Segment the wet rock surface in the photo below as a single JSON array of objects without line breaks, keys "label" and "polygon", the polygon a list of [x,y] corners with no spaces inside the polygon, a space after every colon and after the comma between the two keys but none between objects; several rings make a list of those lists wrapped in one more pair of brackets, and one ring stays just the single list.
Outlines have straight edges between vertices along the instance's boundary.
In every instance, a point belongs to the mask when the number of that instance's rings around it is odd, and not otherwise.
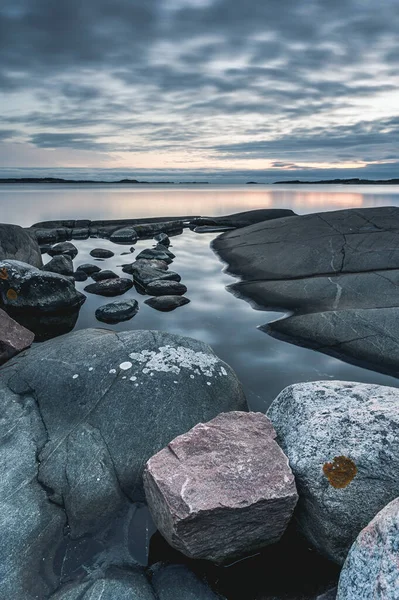
[{"label": "wet rock surface", "polygon": [[176,295],[184,295],[187,291],[187,287],[183,284],[179,282],[171,281],[161,281],[157,280],[150,283],[146,288],[146,293],[153,296]]},{"label": "wet rock surface", "polygon": [[34,340],[34,334],[16,322],[4,311],[0,309],[0,365],[5,363],[8,360],[31,345]]},{"label": "wet rock surface", "polygon": [[398,547],[399,541],[399,498],[396,498],[376,515],[372,521],[363,529],[352,546],[341,573],[338,589],[337,600],[397,600],[399,593]]},{"label": "wet rock surface", "polygon": [[89,263],[85,263],[83,264],[78,266],[77,271],[82,271],[88,275],[89,276],[93,275],[93,274],[98,272],[101,270],[99,266]]},{"label": "wet rock surface", "polygon": [[145,304],[159,311],[168,312],[172,311],[176,309],[189,303],[190,301],[187,297],[179,295],[162,295],[154,297],[145,300]]},{"label": "wet rock surface", "polygon": [[78,250],[75,245],[70,242],[66,241],[65,242],[61,242],[54,245],[47,251],[50,256],[65,255],[69,255],[72,259],[78,254]]},{"label": "wet rock surface", "polygon": [[99,270],[92,274],[91,277],[94,281],[102,281],[108,279],[114,279],[118,278],[118,276],[114,271],[108,270]]},{"label": "wet rock surface", "polygon": [[230,562],[278,541],[283,534],[290,520],[297,501],[297,495],[294,478],[286,457],[275,441],[275,432],[268,418],[260,413],[232,412],[220,415],[208,423],[196,425],[193,429],[170,442],[166,447],[148,461],[144,473],[144,484],[147,501],[158,529],[172,546],[191,558],[211,560],[216,563]]},{"label": "wet rock surface", "polygon": [[131,279],[115,277],[117,278],[114,278],[97,281],[94,283],[88,285],[83,289],[88,293],[111,297],[124,294],[127,291],[133,287],[133,282]]},{"label": "wet rock surface", "polygon": [[114,252],[111,251],[107,249],[99,248],[94,248],[90,253],[91,256],[95,258],[110,258],[114,256]]},{"label": "wet rock surface", "polygon": [[154,236],[154,240],[162,244],[167,247],[170,245],[170,240],[167,234],[165,233],[160,233]]},{"label": "wet rock surface", "polygon": [[124,266],[122,271],[132,273],[135,283],[142,287],[144,292],[146,288],[151,282],[160,280],[165,281],[175,281],[180,282],[181,278],[176,272],[170,270],[166,270],[147,264],[143,265],[140,260],[140,264],[134,263],[127,268],[127,271]]},{"label": "wet rock surface", "polygon": [[139,310],[138,302],[134,299],[130,300],[120,301],[104,305],[97,309],[95,313],[97,320],[110,324],[125,321],[131,319]]},{"label": "wet rock surface", "polygon": [[153,260],[153,259],[157,260],[161,260],[167,264],[171,263],[175,256],[165,248],[159,249],[161,248],[146,249],[141,252],[137,255],[137,260],[144,259]]},{"label": "wet rock surface", "polygon": [[0,224],[0,260],[7,259],[18,260],[39,268],[43,265],[39,246],[34,235],[30,232],[17,225],[7,224]]},{"label": "wet rock surface", "polygon": [[43,270],[60,274],[66,276],[73,276],[73,265],[72,258],[68,255],[55,255],[49,262],[44,265]]},{"label": "wet rock surface", "polygon": [[399,389],[375,385],[334,381],[321,381],[290,386],[281,392],[272,404],[267,413],[277,433],[277,441],[287,455],[296,480],[299,496],[296,518],[300,529],[310,543],[321,553],[340,564],[344,562],[350,547],[359,533],[384,506],[399,495],[399,481],[395,474],[399,466]]},{"label": "wet rock surface", "polygon": [[111,234],[110,239],[113,243],[120,244],[132,244],[136,243],[138,236],[136,230],[130,227],[119,229]]},{"label": "wet rock surface", "polygon": [[158,564],[151,567],[151,582],[158,599],[159,600],[224,600],[221,596],[213,592],[207,584],[196,576],[187,566],[181,564],[176,565],[174,564],[168,565]]}]

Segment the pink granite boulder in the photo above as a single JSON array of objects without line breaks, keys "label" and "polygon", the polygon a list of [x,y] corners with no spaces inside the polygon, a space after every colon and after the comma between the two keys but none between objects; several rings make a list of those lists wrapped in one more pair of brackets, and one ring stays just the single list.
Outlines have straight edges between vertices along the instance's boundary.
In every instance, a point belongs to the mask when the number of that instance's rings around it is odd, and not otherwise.
[{"label": "pink granite boulder", "polygon": [[31,345],[34,339],[34,334],[30,331],[15,321],[4,311],[0,308],[0,364],[3,364],[11,358]]},{"label": "pink granite boulder", "polygon": [[225,564],[243,557],[279,540],[284,532],[290,520],[298,498],[294,478],[286,456],[275,441],[276,433],[268,418],[261,413],[236,412],[222,413],[206,424],[198,424],[188,432],[176,438],[147,462],[144,473],[144,484],[147,501],[156,525],[169,544],[190,558],[210,560],[218,564]]}]

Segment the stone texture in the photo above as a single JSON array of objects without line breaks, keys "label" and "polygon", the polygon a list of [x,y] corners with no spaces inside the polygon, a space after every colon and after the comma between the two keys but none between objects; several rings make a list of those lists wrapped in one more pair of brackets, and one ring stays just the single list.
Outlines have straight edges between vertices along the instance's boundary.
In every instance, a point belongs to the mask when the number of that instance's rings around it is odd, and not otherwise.
[{"label": "stone texture", "polygon": [[282,391],[272,404],[267,413],[275,428],[278,442],[288,457],[295,476],[299,495],[296,517],[301,531],[312,545],[321,553],[340,564],[344,561],[351,545],[359,533],[386,504],[399,495],[399,480],[396,476],[399,465],[399,389],[382,386],[334,381],[322,381],[292,385]]},{"label": "stone texture", "polygon": [[0,309],[0,365],[5,363],[8,360],[31,345],[34,339],[34,334],[13,320],[7,313]]},{"label": "stone texture", "polygon": [[68,255],[55,255],[49,262],[44,265],[43,270],[46,271],[60,274],[66,276],[73,276],[73,265],[72,258]]},{"label": "stone texture", "polygon": [[81,271],[85,272],[88,276],[90,276],[97,272],[101,271],[100,266],[89,263],[85,263],[83,264],[82,264],[77,267],[77,271]]},{"label": "stone texture", "polygon": [[190,301],[187,297],[179,295],[164,295],[160,296],[154,297],[145,300],[145,304],[156,310],[164,312],[169,312],[174,310],[189,303]]},{"label": "stone texture", "polygon": [[159,269],[162,271],[167,271],[169,267],[166,262],[160,260],[150,259],[141,259],[127,264],[123,264],[122,267],[123,272],[130,274],[132,274],[136,271],[142,268]]},{"label": "stone texture", "polygon": [[157,564],[151,568],[151,582],[158,600],[223,600],[220,595],[215,594],[205,582],[200,580],[187,566],[180,564],[172,564],[168,565],[164,564]]},{"label": "stone texture", "polygon": [[37,241],[34,235],[29,231],[17,225],[7,224],[0,224],[0,260],[7,259],[17,260],[31,265],[38,268],[42,266],[42,259],[40,249]]},{"label": "stone texture", "polygon": [[119,277],[116,273],[110,270],[100,270],[100,271],[93,273],[91,276],[94,281],[102,281],[108,279],[115,279]]},{"label": "stone texture", "polygon": [[70,242],[66,241],[58,243],[53,246],[47,251],[50,256],[65,255],[69,255],[73,260],[78,253],[76,246]]},{"label": "stone texture", "polygon": [[89,293],[110,297],[124,294],[127,291],[133,287],[133,281],[130,279],[116,277],[118,278],[114,278],[98,281],[88,285],[83,289]]},{"label": "stone texture", "polygon": [[170,240],[167,234],[162,232],[154,236],[154,240],[168,247],[170,244]]},{"label": "stone texture", "polygon": [[[174,281],[180,282],[181,278],[177,273],[169,270],[166,271],[162,269],[148,265],[143,265],[141,259],[139,264],[133,263],[129,268],[128,272],[132,274],[134,279],[135,284],[137,284],[142,287],[144,292],[149,283],[157,280]],[[126,272],[125,268],[121,269]]]},{"label": "stone texture", "polygon": [[138,237],[135,229],[129,227],[119,229],[111,234],[110,239],[113,243],[120,244],[132,244],[136,243]]},{"label": "stone texture", "polygon": [[170,545],[191,558],[210,560],[217,563],[230,562],[260,549],[279,540],[291,518],[297,499],[295,482],[286,457],[275,441],[275,432],[268,418],[260,413],[231,412],[219,415],[208,423],[196,425],[193,429],[175,439],[148,461],[144,473],[144,484],[147,501],[157,527]]},{"label": "stone texture", "polygon": [[90,253],[91,256],[95,258],[110,258],[114,256],[114,252],[111,251],[107,249],[99,248],[94,248]]},{"label": "stone texture", "polygon": [[111,324],[129,320],[138,312],[139,308],[138,303],[135,299],[124,301],[119,301],[107,304],[98,308],[95,313],[97,320]]},{"label": "stone texture", "polygon": [[363,529],[352,546],[341,573],[338,589],[337,600],[398,600],[399,596],[399,498],[396,498],[376,515],[374,519]]},{"label": "stone texture", "polygon": [[[165,252],[164,250],[155,248],[150,249],[146,249],[140,252],[137,256],[137,260],[143,259],[154,260],[161,260],[167,264],[171,263],[174,256],[172,253]],[[172,257],[169,255],[172,254]]]},{"label": "stone texture", "polygon": [[88,277],[87,273],[81,270],[78,270],[73,273],[73,276],[75,280],[75,281],[82,282],[86,281],[88,278]]},{"label": "stone texture", "polygon": [[156,281],[151,282],[146,289],[146,293],[153,296],[176,295],[184,295],[187,291],[187,287],[179,282],[171,281]]}]

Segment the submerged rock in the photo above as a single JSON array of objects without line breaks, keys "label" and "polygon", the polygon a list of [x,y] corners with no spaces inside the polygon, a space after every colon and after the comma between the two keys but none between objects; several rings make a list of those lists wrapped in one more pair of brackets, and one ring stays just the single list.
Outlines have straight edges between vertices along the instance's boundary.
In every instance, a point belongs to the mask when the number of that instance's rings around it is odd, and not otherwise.
[{"label": "submerged rock", "polygon": [[95,258],[110,258],[114,256],[114,252],[111,251],[107,249],[99,248],[94,248],[90,253],[91,256]]},{"label": "submerged rock", "polygon": [[55,255],[49,262],[44,265],[43,270],[60,274],[66,276],[73,276],[73,265],[72,258],[68,255]]},{"label": "submerged rock", "polygon": [[30,232],[17,225],[7,224],[0,224],[0,260],[7,259],[17,260],[31,265],[35,267],[40,268],[43,264],[40,249],[37,240]]},{"label": "submerged rock", "polygon": [[299,499],[296,515],[299,527],[310,543],[321,553],[340,564],[344,561],[351,545],[359,533],[386,504],[399,495],[399,480],[395,475],[399,467],[399,389],[375,385],[334,381],[321,381],[288,386],[273,402],[267,413],[277,431],[277,441],[287,455],[297,483]]},{"label": "submerged rock", "polygon": [[297,501],[295,482],[286,457],[275,441],[275,432],[268,418],[260,413],[232,412],[220,415],[209,422],[197,425],[191,430],[175,439],[148,461],[144,473],[144,484],[147,501],[157,527],[170,545],[191,558],[210,560],[217,563],[230,562],[278,541],[284,532],[290,520]]},{"label": "submerged rock", "polygon": [[77,267],[77,271],[82,271],[84,272],[89,276],[93,275],[93,273],[97,273],[102,269],[96,265],[88,263],[87,263],[80,265]]},{"label": "submerged rock", "polygon": [[78,254],[78,250],[75,245],[70,242],[67,241],[58,243],[53,246],[47,251],[50,256],[65,255],[69,255],[72,259]]},{"label": "submerged rock", "polygon": [[161,281],[157,280],[152,282],[148,285],[146,289],[146,293],[153,296],[176,295],[184,295],[187,291],[187,287],[179,282],[173,281]]},{"label": "submerged rock", "polygon": [[399,596],[399,570],[398,559],[399,537],[399,498],[396,498],[376,515],[372,521],[360,532],[350,551],[342,570],[339,582],[337,600],[397,600]]},{"label": "submerged rock", "polygon": [[91,275],[92,279],[97,282],[98,281],[102,281],[108,279],[115,279],[119,277],[116,273],[110,270],[99,270]]},{"label": "submerged rock", "polygon": [[96,310],[95,315],[98,320],[110,324],[125,321],[131,319],[139,310],[138,302],[134,299],[131,300],[114,302],[100,307]]},{"label": "submerged rock", "polygon": [[145,300],[145,304],[149,305],[150,307],[160,311],[167,312],[174,310],[179,307],[183,306],[189,303],[190,301],[188,298],[180,295],[163,295],[161,296],[153,297]]},{"label": "submerged rock", "polygon": [[131,227],[127,227],[125,228],[119,229],[111,234],[110,239],[113,243],[120,244],[132,244],[136,243],[138,237],[136,231]]},{"label": "submerged rock", "polygon": [[8,360],[31,345],[34,339],[34,334],[30,331],[13,320],[7,313],[0,309],[0,365],[5,363]]},{"label": "submerged rock", "polygon": [[124,294],[127,291],[133,287],[133,281],[129,279],[116,277],[114,278],[98,281],[87,286],[84,289],[86,292],[98,295],[106,296],[110,297]]}]

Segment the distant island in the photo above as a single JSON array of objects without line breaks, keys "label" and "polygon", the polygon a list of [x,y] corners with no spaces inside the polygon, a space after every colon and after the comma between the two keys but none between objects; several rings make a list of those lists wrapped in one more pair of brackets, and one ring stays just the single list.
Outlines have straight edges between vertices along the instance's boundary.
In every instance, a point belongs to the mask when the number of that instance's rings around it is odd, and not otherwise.
[{"label": "distant island", "polygon": [[48,177],[42,178],[36,178],[27,177],[23,178],[0,178],[0,184],[26,183],[33,184],[173,184],[176,182],[168,181],[141,181],[134,179],[123,179],[115,181],[86,180],[74,180],[59,178]]},{"label": "distant island", "polygon": [[311,181],[293,180],[277,181],[273,184],[302,184],[306,185],[313,184],[333,184],[356,185],[399,185],[399,179],[379,180],[373,180],[354,178],[349,179],[341,179],[325,180]]}]

